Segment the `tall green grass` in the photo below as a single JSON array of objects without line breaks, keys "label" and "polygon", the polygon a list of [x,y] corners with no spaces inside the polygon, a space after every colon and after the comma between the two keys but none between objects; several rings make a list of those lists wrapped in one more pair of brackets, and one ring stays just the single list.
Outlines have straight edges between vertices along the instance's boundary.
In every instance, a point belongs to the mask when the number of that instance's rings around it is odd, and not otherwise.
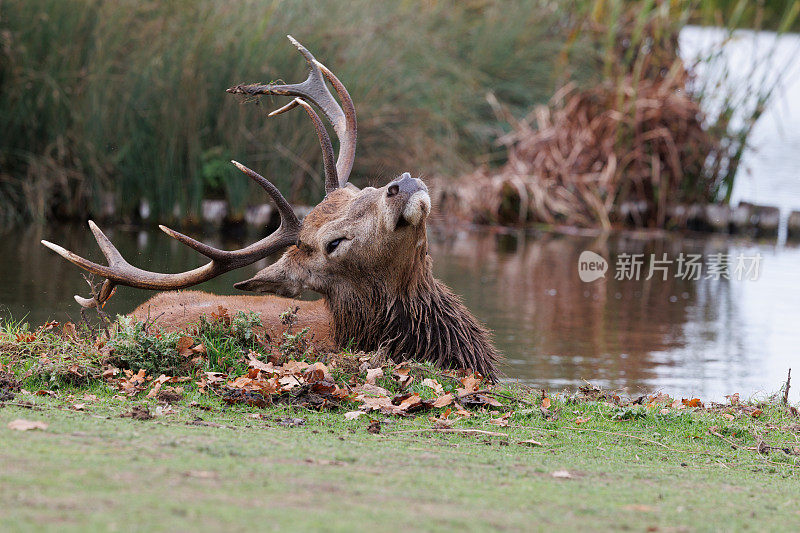
[{"label": "tall green grass", "polygon": [[[113,203],[116,218],[130,218],[141,199],[147,199],[158,221],[197,216],[202,197],[226,197],[239,216],[247,204],[264,201],[264,196],[226,162],[235,157],[268,176],[294,201],[317,201],[323,192],[319,149],[307,118],[296,112],[266,120],[267,111],[285,102],[273,97],[243,103],[223,90],[240,82],[299,81],[305,77],[305,63],[284,37],[291,32],[339,75],[349,88],[359,112],[359,147],[353,179],[360,184],[378,182],[407,169],[425,175],[456,175],[480,163],[501,163],[506,154],[494,141],[512,127],[488,102],[499,102],[512,115],[520,118],[569,80],[584,85],[613,80],[622,72],[662,65],[657,54],[674,57],[671,40],[690,19],[713,23],[721,18],[758,26],[764,19],[743,0],[706,2],[679,0],[572,0],[566,3],[543,0],[397,0],[392,2],[316,0],[243,0],[235,3],[202,0],[0,0],[0,222],[98,217]],[[767,1],[768,13],[783,13],[776,23],[783,29],[796,25],[796,2]],[[665,30],[663,41],[651,42],[654,23]]]},{"label": "tall green grass", "polygon": [[305,63],[284,37],[291,32],[346,82],[358,108],[360,140],[354,176],[363,182],[409,170],[427,174],[464,169],[487,150],[496,132],[485,96],[490,90],[519,112],[548,98],[554,87],[554,59],[564,44],[563,13],[537,0],[392,2],[314,0],[218,2],[211,0],[115,0],[4,0],[0,5],[0,183],[0,220],[97,216],[113,198],[119,214],[132,213],[141,198],[147,198],[159,220],[196,213],[202,197],[222,194],[240,211],[251,198],[263,200],[244,177],[222,163],[234,157],[263,172],[294,199],[317,200],[323,191],[319,150],[308,119],[298,112],[267,120],[267,111],[286,102],[276,98],[244,103],[225,93],[225,88],[241,82],[298,81],[305,77]]}]

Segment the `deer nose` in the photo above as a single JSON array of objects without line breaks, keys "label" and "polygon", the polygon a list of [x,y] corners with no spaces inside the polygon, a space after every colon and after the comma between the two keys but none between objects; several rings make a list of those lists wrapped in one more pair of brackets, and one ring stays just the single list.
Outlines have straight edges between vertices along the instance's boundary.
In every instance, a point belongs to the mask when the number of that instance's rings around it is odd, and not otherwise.
[{"label": "deer nose", "polygon": [[407,194],[410,196],[416,192],[422,190],[427,190],[426,186],[419,180],[411,177],[410,173],[405,172],[397,179],[389,184],[387,188],[387,197],[392,197],[402,192]]}]

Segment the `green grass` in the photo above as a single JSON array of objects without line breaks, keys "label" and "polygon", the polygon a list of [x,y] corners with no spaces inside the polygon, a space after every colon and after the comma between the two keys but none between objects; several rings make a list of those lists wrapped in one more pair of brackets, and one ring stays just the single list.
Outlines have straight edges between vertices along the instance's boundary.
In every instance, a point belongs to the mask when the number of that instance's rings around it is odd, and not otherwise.
[{"label": "green grass", "polygon": [[[724,406],[691,407],[662,397],[646,398],[641,406],[598,390],[553,394],[544,403],[542,393],[510,382],[493,389],[498,406],[471,406],[468,418],[451,413],[445,432],[438,421],[447,411],[437,408],[405,417],[371,412],[349,420],[344,413],[360,408],[357,401],[342,400],[340,408],[321,411],[297,406],[276,395],[266,409],[222,400],[219,391],[202,392],[196,383],[213,358],[207,348],[202,368],[182,367],[191,380],[170,385],[183,387],[183,397],[169,405],[147,396],[151,386],[129,397],[99,375],[116,356],[85,331],[53,326],[32,331],[24,323],[6,322],[0,332],[0,486],[0,519],[4,530],[240,530],[254,528],[272,530],[488,530],[673,530],[677,531],[792,530],[800,526],[796,502],[800,494],[800,420],[795,409],[774,400]],[[253,324],[246,315],[221,316],[194,331],[195,339],[224,348],[217,354],[230,361],[231,378],[247,371],[240,358],[252,348],[262,357],[284,357],[290,352],[295,357],[323,357],[338,384],[363,382],[366,373],[357,367],[366,354],[311,354],[297,350],[300,331],[268,344],[253,342]],[[426,400],[439,396],[422,380],[436,378],[447,393],[457,389],[463,381],[423,363],[400,367],[388,363],[377,383],[391,393],[417,392]],[[7,426],[16,419],[45,422],[47,429],[21,432]],[[120,417],[137,406],[155,416],[146,421]],[[392,374],[405,367],[414,378],[405,391]],[[81,380],[70,379],[75,364],[89,370]],[[111,335],[128,335],[129,326],[109,328]],[[145,327],[138,335],[156,337],[162,333]],[[366,431],[379,420],[380,433]]]},{"label": "green grass", "polygon": [[[118,417],[134,404],[155,408],[155,401],[113,399],[104,384],[87,390],[63,390],[55,397],[19,396],[17,401],[34,401],[33,410],[6,404],[0,411],[0,517],[6,530],[52,529],[67,530],[237,530],[254,528],[270,530],[450,530],[454,529],[643,531],[648,528],[697,531],[792,530],[800,526],[796,502],[800,494],[797,465],[782,452],[765,455],[732,447],[707,432],[712,427],[723,428],[729,439],[746,444],[752,431],[765,432],[766,439],[796,441],[797,432],[775,429],[798,423],[781,410],[769,407],[759,420],[747,417],[730,421],[718,415],[697,413],[623,421],[612,421],[613,409],[596,402],[568,405],[554,400],[551,410],[560,410],[561,419],[550,423],[537,414],[512,416],[508,429],[488,424],[488,416],[478,416],[455,426],[501,433],[505,436],[435,433],[425,415],[408,419],[376,415],[383,423],[379,435],[366,432],[370,416],[347,421],[340,412],[320,412],[284,406],[261,410],[244,406],[223,406],[216,400],[190,394],[169,414],[144,422]],[[7,422],[19,418],[49,423],[45,431],[16,432],[6,428]],[[69,408],[87,392],[100,397],[79,412]],[[306,425],[285,428],[280,422],[283,418],[303,418]],[[531,438],[544,444],[539,448],[517,443]],[[572,422],[577,415],[592,418],[579,427]],[[194,399],[212,407],[210,412],[191,405]],[[557,471],[569,471],[569,479],[552,476]]]}]

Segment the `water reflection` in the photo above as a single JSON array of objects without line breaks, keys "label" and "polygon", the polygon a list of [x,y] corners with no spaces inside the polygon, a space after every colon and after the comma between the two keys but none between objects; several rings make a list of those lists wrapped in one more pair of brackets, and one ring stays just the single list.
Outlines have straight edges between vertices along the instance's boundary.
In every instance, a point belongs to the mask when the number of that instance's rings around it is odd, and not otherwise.
[{"label": "water reflection", "polygon": [[[734,391],[750,394],[776,390],[790,365],[800,362],[797,353],[800,337],[796,327],[800,289],[797,280],[800,251],[717,238],[684,238],[674,235],[619,234],[606,237],[477,233],[457,231],[437,235],[433,249],[439,273],[495,331],[496,340],[508,357],[507,374],[537,385],[556,387],[574,385],[585,379],[635,391],[661,388],[674,394],[691,394],[719,398]],[[616,280],[613,267],[622,253],[677,259],[681,253],[687,254],[762,255],[759,280],[712,279],[686,280],[675,277],[675,267],[671,267],[666,282],[658,274],[649,280]],[[612,270],[603,278],[588,284],[578,280],[578,258],[582,250],[591,250],[608,259]]]},{"label": "water reflection", "polygon": [[[495,331],[495,341],[507,358],[506,375],[535,385],[554,388],[579,384],[585,379],[633,392],[660,388],[671,393],[721,399],[724,394],[739,392],[746,395],[777,390],[789,365],[800,369],[798,320],[800,249],[760,245],[726,239],[627,233],[607,236],[509,233],[439,229],[431,231],[431,247],[437,275],[463,297],[470,308]],[[0,244],[0,305],[6,312],[39,325],[48,319],[80,318],[72,294],[87,292],[79,271],[37,243],[44,236],[34,229],[4,236]],[[674,266],[665,282],[657,275],[649,280],[616,280],[613,272],[621,253],[674,258],[681,254],[762,254],[761,275],[757,281],[716,279],[686,280],[674,277]],[[162,234],[118,229],[110,233],[123,254],[142,267],[162,271],[184,270],[201,264],[197,255]],[[46,237],[78,251],[97,250],[88,229],[66,227],[47,230]],[[578,256],[589,249],[608,259],[611,267],[606,277],[587,284],[579,280]],[[106,309],[111,313],[127,313],[152,294],[122,287]],[[235,293],[232,284],[248,277],[264,263],[223,276],[203,285],[201,289],[218,293]],[[215,242],[217,246],[237,247],[239,242]]]}]

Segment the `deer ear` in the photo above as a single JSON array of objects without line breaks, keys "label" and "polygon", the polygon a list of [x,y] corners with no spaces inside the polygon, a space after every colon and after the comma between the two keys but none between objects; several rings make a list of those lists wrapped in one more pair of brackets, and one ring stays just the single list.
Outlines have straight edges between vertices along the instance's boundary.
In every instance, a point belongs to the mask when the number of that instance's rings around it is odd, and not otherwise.
[{"label": "deer ear", "polygon": [[280,260],[257,273],[254,277],[248,280],[234,284],[235,289],[260,293],[269,293],[276,294],[280,296],[293,298],[299,296],[304,288],[304,282],[293,272],[297,269],[291,269],[283,257]]}]

